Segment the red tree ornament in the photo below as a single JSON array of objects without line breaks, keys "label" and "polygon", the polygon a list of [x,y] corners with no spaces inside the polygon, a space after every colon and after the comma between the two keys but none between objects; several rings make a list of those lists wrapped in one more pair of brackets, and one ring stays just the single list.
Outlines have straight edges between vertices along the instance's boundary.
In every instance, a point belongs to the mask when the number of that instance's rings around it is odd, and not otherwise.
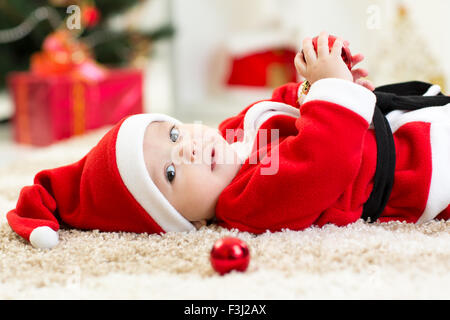
[{"label": "red tree ornament", "polygon": [[221,275],[223,275],[233,270],[244,272],[247,268],[250,260],[249,250],[247,244],[243,241],[237,238],[231,237],[226,237],[216,241],[211,251],[210,256],[210,260],[213,268]]},{"label": "red tree ornament", "polygon": [[86,27],[90,28],[95,26],[99,23],[101,16],[101,14],[99,10],[94,6],[89,5],[82,8],[82,18],[84,23]]}]

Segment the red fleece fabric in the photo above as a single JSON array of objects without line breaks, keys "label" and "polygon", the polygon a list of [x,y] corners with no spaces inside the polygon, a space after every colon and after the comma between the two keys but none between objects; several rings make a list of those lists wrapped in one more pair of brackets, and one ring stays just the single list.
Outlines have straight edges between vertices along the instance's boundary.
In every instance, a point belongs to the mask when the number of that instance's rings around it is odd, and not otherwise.
[{"label": "red fleece fabric", "polygon": [[[262,175],[260,169],[271,166],[258,158],[257,164],[246,161],[230,185],[226,187],[220,196],[216,208],[216,214],[219,225],[228,228],[233,228],[254,233],[262,233],[268,230],[273,232],[285,229],[300,230],[313,225],[321,226],[330,223],[341,226],[354,222],[360,218],[364,204],[368,198],[372,189],[376,163],[376,142],[374,132],[363,117],[345,107],[325,101],[315,100],[298,105],[298,95],[299,83],[289,83],[275,90],[270,101],[282,102],[300,109],[301,116],[297,119],[283,115],[277,115],[264,122],[260,129],[279,129],[279,142],[273,145],[279,155],[279,171],[274,175]],[[390,199],[379,221],[399,220],[416,223],[426,206],[431,178],[430,124],[423,122],[407,123],[394,133],[397,158],[394,185]],[[243,124],[246,113],[254,103],[234,117],[227,119],[220,124],[219,129],[225,138],[228,129],[243,129]],[[272,145],[269,132],[267,145],[257,147],[255,152],[271,154]]]}]

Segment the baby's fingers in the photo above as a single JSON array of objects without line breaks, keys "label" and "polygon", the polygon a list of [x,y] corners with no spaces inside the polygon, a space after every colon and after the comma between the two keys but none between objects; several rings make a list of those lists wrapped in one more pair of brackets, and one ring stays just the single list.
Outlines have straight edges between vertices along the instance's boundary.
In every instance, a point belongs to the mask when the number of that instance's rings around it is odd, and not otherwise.
[{"label": "baby's fingers", "polygon": [[303,52],[305,59],[306,63],[308,64],[312,63],[317,60],[317,56],[312,43],[312,39],[311,38],[307,38],[303,40]]},{"label": "baby's fingers", "polygon": [[325,32],[321,32],[318,38],[317,45],[317,53],[318,57],[324,57],[329,55],[328,35],[329,34]]},{"label": "baby's fingers", "polygon": [[298,52],[294,60],[294,63],[297,71],[300,75],[305,76],[306,74],[306,64],[303,53],[302,52]]},{"label": "baby's fingers", "polygon": [[354,82],[366,88],[371,91],[373,91],[375,90],[375,86],[373,84],[370,80],[363,79],[359,79]]},{"label": "baby's fingers", "polygon": [[337,56],[341,56],[342,49],[343,45],[343,40],[341,38],[337,38],[334,43],[331,51],[331,55]]},{"label": "baby's fingers", "polygon": [[355,81],[362,77],[367,77],[369,73],[368,72],[366,69],[358,68],[360,69],[353,69],[351,72],[353,77]]},{"label": "baby's fingers", "polygon": [[352,62],[352,66],[354,66],[364,60],[364,56],[363,55],[359,53],[360,54],[356,54],[351,57]]}]

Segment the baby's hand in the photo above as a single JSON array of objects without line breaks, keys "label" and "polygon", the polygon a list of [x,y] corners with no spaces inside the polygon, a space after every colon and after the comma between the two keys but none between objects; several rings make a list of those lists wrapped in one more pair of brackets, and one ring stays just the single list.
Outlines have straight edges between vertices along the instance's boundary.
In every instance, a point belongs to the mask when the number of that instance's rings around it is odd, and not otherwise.
[{"label": "baby's hand", "polygon": [[[351,72],[353,76],[353,82],[362,86],[368,89],[369,90],[374,91],[375,87],[370,80],[365,79],[361,79],[368,76],[368,72],[366,69],[360,68],[355,68],[354,66],[364,60],[364,56],[361,54],[355,54],[357,55],[353,55],[351,59],[352,63],[352,68]],[[344,45],[346,42],[348,46],[348,41],[344,41]]]},{"label": "baby's hand", "polygon": [[317,55],[314,49],[311,38],[306,38],[303,42],[303,50],[304,60],[301,52],[296,55],[295,64],[298,72],[312,84],[320,79],[329,78],[335,78],[347,80],[353,82],[353,76],[341,57],[343,42],[341,38],[336,39],[331,50],[329,49],[328,42],[328,34],[325,32],[321,32],[318,39],[317,48]]}]

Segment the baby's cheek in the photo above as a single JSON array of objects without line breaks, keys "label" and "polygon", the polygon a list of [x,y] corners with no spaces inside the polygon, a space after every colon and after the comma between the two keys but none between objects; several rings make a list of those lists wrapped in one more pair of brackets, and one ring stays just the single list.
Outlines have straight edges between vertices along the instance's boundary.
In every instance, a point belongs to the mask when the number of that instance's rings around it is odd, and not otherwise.
[{"label": "baby's cheek", "polygon": [[197,191],[202,201],[206,201],[210,199],[213,201],[220,193],[222,189],[222,182],[219,176],[208,173],[201,174],[201,178],[197,179],[196,186]]},{"label": "baby's cheek", "polygon": [[194,194],[198,194],[200,198],[202,194],[206,192],[211,188],[213,183],[211,175],[205,170],[202,170],[202,166],[192,165],[188,165],[187,170],[185,170],[183,179],[184,181],[184,188],[186,192]]}]

